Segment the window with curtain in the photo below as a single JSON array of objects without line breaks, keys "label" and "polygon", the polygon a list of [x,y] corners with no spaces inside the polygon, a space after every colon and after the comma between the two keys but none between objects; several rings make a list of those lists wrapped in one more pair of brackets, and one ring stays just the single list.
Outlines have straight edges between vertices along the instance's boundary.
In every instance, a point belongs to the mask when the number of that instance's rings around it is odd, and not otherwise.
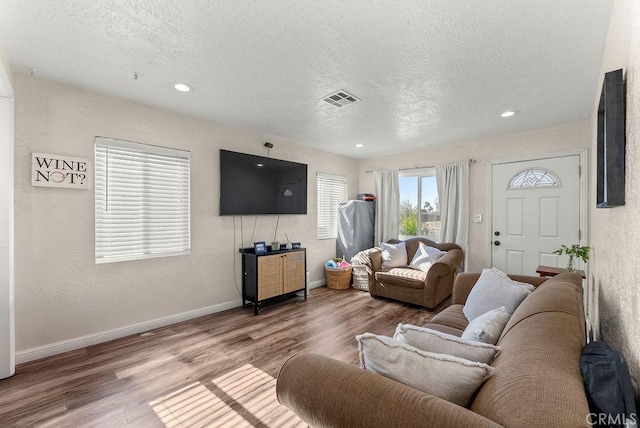
[{"label": "window with curtain", "polygon": [[190,152],[186,151],[99,137],[95,138],[95,263],[103,263],[188,254],[190,249]]},{"label": "window with curtain", "polygon": [[439,201],[434,167],[418,170],[402,171],[399,177],[400,199],[399,226],[399,239],[406,239],[417,236],[421,236],[437,242],[440,240],[441,221]]},{"label": "window with curtain", "polygon": [[338,203],[348,200],[348,184],[347,177],[343,176],[321,173],[317,173],[317,239],[333,239],[337,238],[337,211]]}]

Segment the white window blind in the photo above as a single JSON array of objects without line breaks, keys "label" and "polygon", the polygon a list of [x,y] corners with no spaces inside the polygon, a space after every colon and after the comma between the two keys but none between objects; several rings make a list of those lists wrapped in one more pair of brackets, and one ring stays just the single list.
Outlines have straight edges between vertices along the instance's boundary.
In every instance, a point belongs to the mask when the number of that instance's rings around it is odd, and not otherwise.
[{"label": "white window blind", "polygon": [[348,200],[348,186],[347,177],[322,173],[317,173],[317,239],[329,239],[337,237],[337,211],[338,203]]},{"label": "white window blind", "polygon": [[96,263],[102,263],[186,254],[190,253],[190,152],[100,137],[95,138],[95,253]]}]

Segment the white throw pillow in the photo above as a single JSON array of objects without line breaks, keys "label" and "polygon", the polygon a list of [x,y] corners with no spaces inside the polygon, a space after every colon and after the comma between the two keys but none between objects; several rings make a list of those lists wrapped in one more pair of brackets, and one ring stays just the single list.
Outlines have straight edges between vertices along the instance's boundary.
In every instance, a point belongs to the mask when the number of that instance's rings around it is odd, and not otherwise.
[{"label": "white throw pillow", "polygon": [[423,351],[387,337],[366,333],[356,337],[359,345],[361,365],[363,369],[376,373],[440,398],[462,406],[466,405],[478,387],[489,377],[493,374],[494,369],[487,364],[469,361],[461,358]]},{"label": "white throw pillow", "polygon": [[405,242],[402,242],[394,244],[386,243],[381,243],[380,247],[382,251],[382,268],[402,267],[406,267],[408,262],[407,258],[407,254]]},{"label": "white throw pillow", "polygon": [[500,347],[478,341],[468,340],[449,334],[423,327],[402,323],[397,326],[394,337],[395,340],[425,351],[449,355],[473,361],[489,364],[500,351]]},{"label": "white throw pillow", "polygon": [[411,268],[420,270],[427,273],[431,266],[435,261],[446,253],[446,252],[433,247],[428,246],[424,243],[420,242],[417,250],[409,266]]},{"label": "white throw pillow", "polygon": [[536,289],[530,284],[515,281],[508,277],[506,274],[495,268],[483,270],[478,280],[471,290],[462,311],[469,321],[491,310],[504,306],[511,315],[522,301]]},{"label": "white throw pillow", "polygon": [[490,311],[480,316],[475,318],[471,321],[463,332],[461,336],[462,339],[487,343],[495,345],[510,318],[510,314],[504,306]]}]

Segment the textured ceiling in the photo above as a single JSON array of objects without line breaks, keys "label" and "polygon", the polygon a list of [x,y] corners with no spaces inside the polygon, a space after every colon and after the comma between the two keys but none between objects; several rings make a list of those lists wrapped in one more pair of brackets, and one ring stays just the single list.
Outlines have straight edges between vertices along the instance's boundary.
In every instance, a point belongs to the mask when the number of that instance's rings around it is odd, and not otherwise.
[{"label": "textured ceiling", "polygon": [[[0,0],[0,43],[16,71],[36,70],[34,75],[96,91],[257,131],[262,138],[280,137],[302,144],[358,158],[403,152],[429,146],[588,119],[593,106],[613,0],[396,0],[268,0],[189,0],[95,0]],[[339,109],[321,100],[338,89],[345,89],[362,100]],[[191,93],[180,93],[171,88],[174,82],[186,82],[196,89]],[[498,115],[509,108],[520,112],[506,120]]]}]

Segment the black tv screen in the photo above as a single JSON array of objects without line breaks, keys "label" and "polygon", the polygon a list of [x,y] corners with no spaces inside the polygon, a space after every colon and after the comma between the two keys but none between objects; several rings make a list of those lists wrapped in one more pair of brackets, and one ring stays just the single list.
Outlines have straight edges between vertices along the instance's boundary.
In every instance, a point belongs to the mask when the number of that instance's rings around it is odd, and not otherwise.
[{"label": "black tv screen", "polygon": [[307,214],[307,165],[299,163],[246,154],[220,149],[220,215],[250,215],[273,214]]}]

